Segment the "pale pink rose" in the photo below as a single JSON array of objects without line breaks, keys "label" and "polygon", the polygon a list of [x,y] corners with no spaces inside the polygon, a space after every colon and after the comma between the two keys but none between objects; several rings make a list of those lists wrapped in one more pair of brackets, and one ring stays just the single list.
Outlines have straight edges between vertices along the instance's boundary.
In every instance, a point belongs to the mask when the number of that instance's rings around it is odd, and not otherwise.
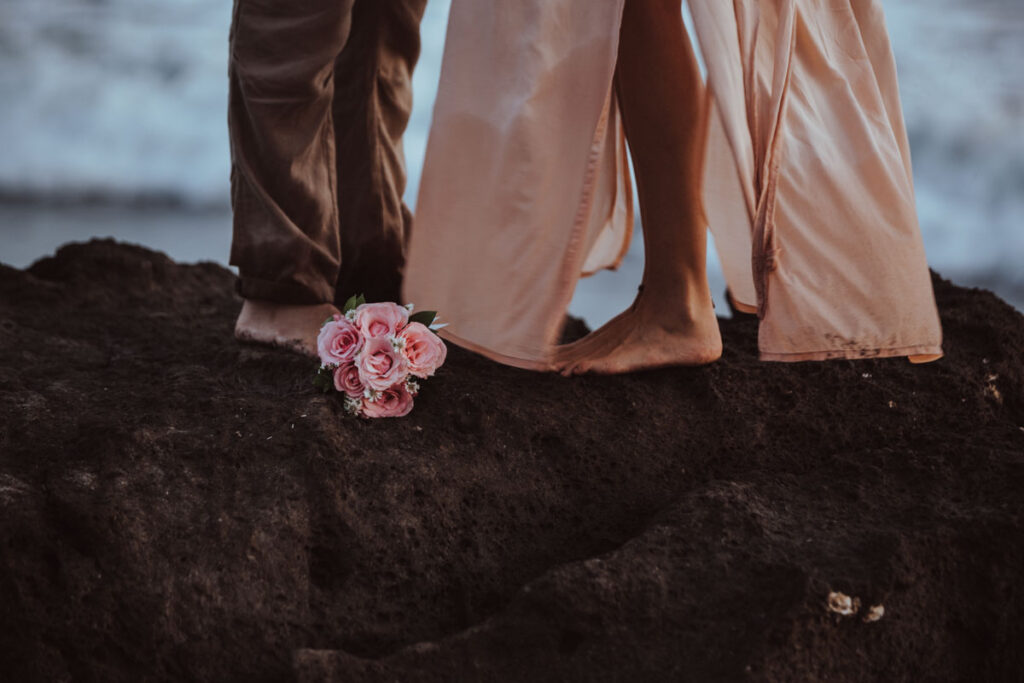
[{"label": "pale pink rose", "polygon": [[365,416],[370,418],[389,417],[401,417],[407,415],[413,407],[413,397],[408,391],[403,381],[378,393],[374,401],[363,400],[362,408]]},{"label": "pale pink rose", "polygon": [[395,335],[407,324],[409,313],[407,309],[394,303],[388,302],[362,304],[355,309],[355,324],[366,338]]},{"label": "pale pink rose", "polygon": [[399,338],[404,341],[403,353],[408,362],[408,367],[411,374],[421,378],[431,377],[446,359],[447,348],[443,341],[423,324],[416,322],[411,322],[400,332]]},{"label": "pale pink rose", "polygon": [[408,373],[408,364],[401,352],[395,349],[388,337],[375,337],[366,340],[361,353],[356,364],[359,372],[359,376],[365,386],[377,390],[384,390],[397,383],[404,381]]},{"label": "pale pink rose", "polygon": [[320,330],[317,341],[318,354],[323,365],[340,365],[352,361],[364,344],[364,339],[355,325],[345,317],[335,314],[334,320],[326,322]]},{"label": "pale pink rose", "polygon": [[349,396],[355,398],[362,398],[365,387],[359,375],[359,371],[354,363],[350,362],[338,367],[334,372],[334,383],[335,387],[339,392],[343,392]]}]

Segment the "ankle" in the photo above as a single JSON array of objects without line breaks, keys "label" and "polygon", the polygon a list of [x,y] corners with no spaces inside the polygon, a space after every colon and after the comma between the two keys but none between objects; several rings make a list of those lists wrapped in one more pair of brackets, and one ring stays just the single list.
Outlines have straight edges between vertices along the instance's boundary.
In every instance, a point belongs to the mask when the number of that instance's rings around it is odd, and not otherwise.
[{"label": "ankle", "polygon": [[680,315],[687,320],[697,320],[705,318],[709,312],[713,312],[713,303],[707,281],[701,283],[677,284],[670,287],[641,284],[634,304],[638,310],[651,313],[657,316],[670,316],[677,319]]}]

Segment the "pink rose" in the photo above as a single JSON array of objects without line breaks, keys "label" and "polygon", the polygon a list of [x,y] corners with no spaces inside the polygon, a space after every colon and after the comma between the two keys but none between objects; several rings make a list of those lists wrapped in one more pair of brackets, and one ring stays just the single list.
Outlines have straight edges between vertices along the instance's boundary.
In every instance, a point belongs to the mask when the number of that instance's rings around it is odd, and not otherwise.
[{"label": "pink rose", "polygon": [[409,372],[417,377],[424,378],[430,377],[442,365],[446,358],[447,348],[443,341],[435,334],[422,324],[417,322],[411,322],[399,333],[399,338],[404,341],[403,353],[408,362]]},{"label": "pink rose", "polygon": [[408,364],[401,352],[395,349],[388,337],[375,337],[367,340],[364,345],[356,365],[358,369],[359,376],[365,386],[378,390],[384,390],[405,379],[408,372]]},{"label": "pink rose", "polygon": [[399,417],[407,415],[413,407],[413,398],[406,388],[404,382],[400,382],[378,393],[375,401],[363,400],[362,409],[365,416],[370,418],[389,417]]},{"label": "pink rose", "polygon": [[364,340],[357,327],[350,321],[341,315],[335,314],[334,320],[326,322],[321,328],[317,340],[318,354],[323,365],[341,365],[351,361],[363,346]]},{"label": "pink rose", "polygon": [[366,338],[370,338],[397,334],[408,322],[408,309],[391,302],[376,303],[362,304],[355,309],[355,324]]},{"label": "pink rose", "polygon": [[359,371],[354,363],[349,362],[338,367],[334,372],[334,383],[335,387],[339,392],[343,392],[353,398],[362,398],[365,387],[359,375]]}]

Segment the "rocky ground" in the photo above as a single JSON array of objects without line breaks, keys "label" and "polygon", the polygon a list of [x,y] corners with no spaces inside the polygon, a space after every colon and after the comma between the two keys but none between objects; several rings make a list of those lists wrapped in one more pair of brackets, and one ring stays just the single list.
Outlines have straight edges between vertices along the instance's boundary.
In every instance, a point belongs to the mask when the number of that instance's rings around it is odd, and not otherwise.
[{"label": "rocky ground", "polygon": [[[346,417],[338,400],[312,391],[314,363],[286,352],[238,345],[230,335],[238,307],[229,271],[212,264],[184,266],[143,248],[99,241],[69,245],[25,271],[0,266],[0,669],[10,681],[602,681],[677,680],[1018,681],[1024,668],[1024,317],[989,292],[963,289],[935,277],[947,356],[919,367],[900,359],[779,364],[757,362],[755,320],[722,320],[726,355],[711,367],[568,379],[507,368],[455,348],[405,419],[366,421]],[[844,616],[827,608],[833,591],[850,596],[855,613]],[[885,607],[881,620],[865,620],[877,605]]]}]

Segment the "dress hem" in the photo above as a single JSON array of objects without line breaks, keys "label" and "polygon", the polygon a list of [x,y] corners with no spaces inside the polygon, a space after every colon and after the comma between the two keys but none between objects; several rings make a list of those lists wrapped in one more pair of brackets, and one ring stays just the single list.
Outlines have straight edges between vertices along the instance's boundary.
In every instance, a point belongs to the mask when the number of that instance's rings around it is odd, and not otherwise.
[{"label": "dress hem", "polygon": [[941,358],[944,354],[940,345],[917,345],[910,346],[870,349],[834,349],[805,352],[790,352],[784,353],[759,351],[759,361],[783,362],[818,361],[824,360],[841,359],[851,360],[905,356],[937,356]]},{"label": "dress hem", "polygon": [[[759,352],[759,360],[766,362],[791,362],[837,360],[854,360],[906,356],[913,362],[913,357],[922,356],[936,356],[923,362],[938,360],[945,355],[940,345],[915,345],[909,346],[858,350],[836,349],[791,353]],[[460,347],[499,363],[522,369],[545,372],[554,372],[551,361],[524,358],[499,352],[444,330],[438,330],[439,335]]]},{"label": "dress hem", "polygon": [[549,362],[541,360],[522,358],[501,353],[442,329],[438,331],[438,335],[462,348],[502,364],[522,369],[540,371],[554,371]]}]

